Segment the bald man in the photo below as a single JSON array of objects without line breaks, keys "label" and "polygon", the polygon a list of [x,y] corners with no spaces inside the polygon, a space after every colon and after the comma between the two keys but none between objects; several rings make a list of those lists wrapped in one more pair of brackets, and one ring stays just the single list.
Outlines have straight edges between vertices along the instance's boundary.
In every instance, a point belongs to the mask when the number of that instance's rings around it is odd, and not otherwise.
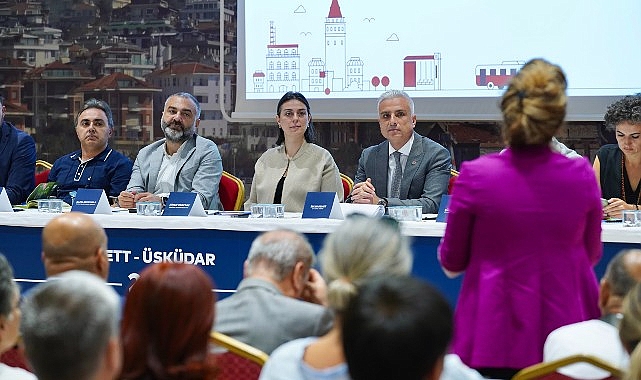
[{"label": "bald man", "polygon": [[311,336],[321,336],[330,330],[333,320],[333,314],[323,305],[326,301],[326,285],[319,273],[312,267],[314,260],[314,251],[305,236],[297,232],[286,230],[274,230],[259,235],[252,243],[244,268],[244,277],[234,294],[216,303],[216,318],[214,329],[270,354],[275,348],[291,340]]},{"label": "bald man", "polygon": [[[617,327],[622,317],[622,306],[624,297],[637,282],[641,281],[641,249],[628,249],[620,252],[611,259],[601,280],[599,292],[599,304],[602,314],[600,319],[590,320],[563,326],[551,332],[546,339],[544,347],[544,362],[563,358],[577,353],[594,355],[619,368],[628,368],[629,356],[620,341]],[[608,377],[609,373],[591,365],[581,363],[561,368],[558,372],[570,377],[580,379],[602,379]]]},{"label": "bald man", "polygon": [[106,280],[109,272],[109,263],[107,253],[107,237],[104,229],[85,213],[71,212],[54,218],[42,230],[42,259],[47,277],[51,277],[70,270],[80,270],[93,273]]}]

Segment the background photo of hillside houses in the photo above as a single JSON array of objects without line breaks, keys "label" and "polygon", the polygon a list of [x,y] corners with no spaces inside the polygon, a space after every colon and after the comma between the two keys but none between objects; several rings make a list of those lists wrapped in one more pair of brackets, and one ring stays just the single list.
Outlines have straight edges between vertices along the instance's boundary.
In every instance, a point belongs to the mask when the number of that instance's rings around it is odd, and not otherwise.
[{"label": "background photo of hillside houses", "polygon": [[[79,147],[74,128],[74,117],[86,99],[95,98],[106,100],[113,110],[115,129],[111,145],[133,159],[140,148],[162,137],[160,118],[164,101],[168,95],[180,91],[192,92],[202,104],[202,114],[197,133],[216,142],[221,152],[224,169],[243,179],[248,192],[256,159],[276,142],[277,130],[275,122],[230,122],[222,115],[221,106],[230,113],[234,110],[237,80],[237,39],[236,0],[224,1],[224,36],[220,44],[220,2],[213,0],[1,0],[0,9],[0,92],[6,99],[6,119],[35,138],[39,158],[50,162]],[[459,167],[460,163],[503,148],[498,122],[419,121],[416,130],[450,149],[455,167]],[[354,177],[361,150],[382,140],[372,99],[372,121],[316,121],[317,143],[331,151],[341,172]],[[603,130],[601,122],[569,122],[557,137],[566,144],[592,160],[600,145],[614,137]],[[221,50],[224,56],[224,79],[219,76]],[[312,115],[315,103],[311,99]]]}]

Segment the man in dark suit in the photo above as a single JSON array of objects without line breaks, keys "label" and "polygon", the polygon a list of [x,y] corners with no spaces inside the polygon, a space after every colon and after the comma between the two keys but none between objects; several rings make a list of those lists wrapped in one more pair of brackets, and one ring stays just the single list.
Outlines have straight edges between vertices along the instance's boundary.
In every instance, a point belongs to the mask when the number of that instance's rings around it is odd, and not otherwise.
[{"label": "man in dark suit", "polygon": [[365,149],[361,155],[355,179],[356,184],[351,194],[351,199],[354,203],[377,204],[388,206],[422,206],[422,213],[438,213],[441,196],[446,193],[450,175],[451,163],[450,154],[444,147],[430,139],[415,132],[416,117],[413,100],[404,91],[390,90],[380,96],[378,100],[378,118],[381,131],[386,140],[379,144]]},{"label": "man in dark suit", "polygon": [[35,175],[36,147],[33,138],[26,133],[16,128],[4,119],[6,108],[4,104],[5,100],[0,95],[0,187],[4,187],[11,204],[19,204],[25,201],[27,197],[34,187]]}]

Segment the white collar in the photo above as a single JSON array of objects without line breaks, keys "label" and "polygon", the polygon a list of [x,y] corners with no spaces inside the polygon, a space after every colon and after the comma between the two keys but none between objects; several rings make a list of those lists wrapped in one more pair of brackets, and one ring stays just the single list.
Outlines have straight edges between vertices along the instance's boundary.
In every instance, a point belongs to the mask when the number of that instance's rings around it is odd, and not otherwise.
[{"label": "white collar", "polygon": [[[413,132],[410,138],[407,143],[402,146],[398,151],[400,151],[402,155],[409,156],[414,139],[414,134]],[[388,144],[388,155],[390,156],[396,151],[389,142]]]}]

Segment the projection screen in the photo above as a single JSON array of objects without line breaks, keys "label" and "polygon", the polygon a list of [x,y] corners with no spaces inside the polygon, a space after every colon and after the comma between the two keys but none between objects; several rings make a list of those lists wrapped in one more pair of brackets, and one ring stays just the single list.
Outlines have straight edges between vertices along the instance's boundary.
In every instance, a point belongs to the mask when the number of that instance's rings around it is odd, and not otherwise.
[{"label": "projection screen", "polygon": [[569,100],[567,121],[601,121],[607,105],[621,96],[641,92],[641,0],[605,0],[577,1],[541,0],[534,2],[507,0],[402,0],[393,2],[377,0],[238,0],[238,62],[237,95],[234,120],[273,121],[277,100],[287,91],[300,91],[309,99],[315,120],[371,120],[376,118],[376,98],[387,89],[402,89],[415,99],[418,120],[467,121],[499,120],[498,100],[510,79],[527,60],[540,57],[560,65],[567,75]]}]

